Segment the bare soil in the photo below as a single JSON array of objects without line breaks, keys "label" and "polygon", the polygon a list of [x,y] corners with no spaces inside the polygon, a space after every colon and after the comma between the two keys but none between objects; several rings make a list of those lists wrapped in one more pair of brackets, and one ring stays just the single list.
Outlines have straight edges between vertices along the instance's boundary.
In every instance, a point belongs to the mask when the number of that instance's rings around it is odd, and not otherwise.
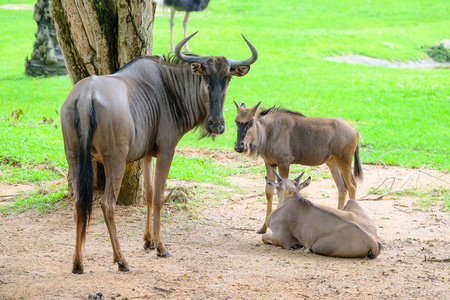
[{"label": "bare soil", "polygon": [[[117,207],[116,219],[121,246],[133,269],[128,273],[119,272],[116,265],[112,263],[113,256],[108,234],[99,205],[95,204],[84,251],[85,275],[71,274],[75,235],[72,205],[62,206],[50,213],[43,214],[33,211],[0,215],[0,299],[77,299],[100,298],[99,293],[106,299],[254,299],[262,297],[266,299],[450,299],[450,215],[437,206],[425,207],[414,204],[422,199],[418,196],[390,194],[379,200],[367,200],[359,202],[378,226],[378,234],[384,248],[376,259],[344,259],[320,256],[303,250],[286,250],[262,243],[261,236],[254,232],[261,227],[265,214],[264,187],[263,174],[233,176],[230,180],[232,188],[194,182],[169,181],[169,187],[180,184],[198,192],[192,197],[201,199],[200,204],[183,209],[174,204],[166,204],[163,222],[163,239],[173,256],[169,258],[158,258],[154,251],[149,253],[144,250],[142,238],[145,225],[145,215],[143,206]],[[414,170],[395,167],[383,168],[372,165],[364,165],[365,179],[358,187],[358,196],[362,196],[392,174],[396,177],[396,189],[405,183]],[[304,192],[311,201],[337,207],[337,191],[332,179],[319,179],[313,182]],[[417,173],[406,190],[410,192],[449,188],[448,184],[438,179],[450,182],[450,174],[424,169],[429,175]],[[184,150],[184,154],[213,156],[221,162],[239,167],[262,164],[260,159],[255,161],[244,160],[240,156],[212,151]],[[327,172],[326,167],[319,167],[318,172]],[[1,195],[6,188],[0,185]]]}]

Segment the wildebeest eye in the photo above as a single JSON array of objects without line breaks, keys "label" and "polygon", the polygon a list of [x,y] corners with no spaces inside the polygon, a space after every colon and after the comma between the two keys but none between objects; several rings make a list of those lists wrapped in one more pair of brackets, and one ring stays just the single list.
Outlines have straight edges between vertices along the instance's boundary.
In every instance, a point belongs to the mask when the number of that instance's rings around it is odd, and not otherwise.
[{"label": "wildebeest eye", "polygon": [[246,125],[247,128],[251,128],[253,126],[254,122],[252,119],[251,121],[247,122]]}]

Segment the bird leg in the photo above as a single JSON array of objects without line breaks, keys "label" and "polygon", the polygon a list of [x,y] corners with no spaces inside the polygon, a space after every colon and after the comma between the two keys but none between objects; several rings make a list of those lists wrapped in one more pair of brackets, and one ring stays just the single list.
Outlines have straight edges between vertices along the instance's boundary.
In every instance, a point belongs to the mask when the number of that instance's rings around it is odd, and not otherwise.
[{"label": "bird leg", "polygon": [[173,8],[171,8],[171,14],[169,24],[170,22],[170,50],[173,51],[174,51],[173,36],[173,27],[174,23],[173,18],[174,20],[175,9]]},{"label": "bird leg", "polygon": [[[189,11],[188,13],[187,11],[183,22],[184,30],[184,38],[188,37],[187,36],[187,27],[189,15]],[[185,46],[185,51],[188,52],[189,52],[188,45],[187,41],[184,46]]]}]

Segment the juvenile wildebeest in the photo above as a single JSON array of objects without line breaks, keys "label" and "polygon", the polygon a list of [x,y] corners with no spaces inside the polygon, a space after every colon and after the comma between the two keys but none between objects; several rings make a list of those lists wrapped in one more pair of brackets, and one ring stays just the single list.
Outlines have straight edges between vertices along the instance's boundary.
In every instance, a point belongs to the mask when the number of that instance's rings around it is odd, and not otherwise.
[{"label": "juvenile wildebeest", "polygon": [[[126,163],[141,160],[144,178],[145,195],[147,203],[147,219],[144,237],[144,248],[149,250],[157,247],[157,256],[171,256],[162,242],[160,225],[161,211],[164,200],[164,190],[176,145],[185,133],[204,124],[209,135],[223,134],[225,127],[223,109],[227,88],[232,76],[245,76],[257,58],[257,52],[254,46],[244,38],[252,53],[252,58],[242,61],[237,61],[224,57],[210,56],[200,57],[182,55],[181,48],[194,34],[179,42],[175,50],[175,56],[188,64],[172,64],[157,56],[139,57],[114,74],[105,76],[92,76],[77,83],[70,93],[61,110],[61,119],[65,151],[76,199],[75,204],[77,230],[73,269],[73,273],[83,273],[82,247],[92,207],[93,179],[93,165],[91,156],[104,164],[106,176],[106,184],[101,206],[109,233],[114,254],[114,262],[118,263],[120,271],[127,271],[131,269],[120,248],[114,217],[115,207],[123,176]],[[154,175],[154,157],[158,158]]]},{"label": "juvenile wildebeest", "polygon": [[279,201],[278,205],[266,222],[273,233],[265,233],[262,238],[264,243],[277,245],[285,249],[304,247],[312,250],[314,253],[329,256],[354,258],[363,257],[375,258],[380,254],[381,245],[378,241],[376,227],[374,223],[355,200],[349,200],[342,210],[313,203],[299,195],[299,191],[311,182],[310,176],[305,182],[299,183],[303,172],[296,180],[283,179],[276,173],[278,184],[266,177],[267,183],[277,189]]},{"label": "juvenile wildebeest", "polygon": [[[330,170],[338,189],[338,208],[343,209],[347,192],[348,191],[350,199],[355,199],[356,193],[356,182],[352,173],[352,158],[355,157],[354,172],[355,177],[362,177],[362,171],[359,156],[359,133],[355,128],[345,121],[339,118],[307,117],[300,113],[274,107],[261,111],[257,109],[261,102],[252,108],[247,109],[243,103],[240,107],[235,101],[237,116],[235,120],[237,127],[237,139],[235,145],[235,151],[246,154],[253,157],[259,155],[264,159],[267,177],[273,181],[275,176],[273,171],[277,166],[281,176],[287,178],[289,174],[289,168],[291,164],[297,164],[315,166],[326,163]],[[272,210],[272,202],[274,191],[270,185],[266,184],[266,194],[267,202],[266,221]],[[268,229],[265,223],[257,233],[264,233]]]}]

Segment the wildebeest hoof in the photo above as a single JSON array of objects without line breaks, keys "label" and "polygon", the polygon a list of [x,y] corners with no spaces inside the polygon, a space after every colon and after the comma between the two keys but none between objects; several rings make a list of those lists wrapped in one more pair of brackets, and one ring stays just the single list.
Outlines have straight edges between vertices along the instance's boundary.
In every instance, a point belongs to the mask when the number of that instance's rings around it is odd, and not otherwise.
[{"label": "wildebeest hoof", "polygon": [[168,258],[166,257],[170,257],[173,255],[168,251],[167,250],[164,254],[158,250],[157,252],[157,256],[159,257],[163,257]]},{"label": "wildebeest hoof", "polygon": [[126,272],[127,272],[131,271],[131,267],[126,263],[123,263],[123,261],[119,261],[118,263],[118,267],[119,271]]},{"label": "wildebeest hoof", "polygon": [[255,233],[259,234],[263,234],[266,233],[266,230],[260,229]]},{"label": "wildebeest hoof", "polygon": [[82,263],[78,264],[73,264],[73,266],[72,273],[77,274],[83,274],[84,272],[84,268]]},{"label": "wildebeest hoof", "polygon": [[299,244],[295,245],[291,247],[292,250],[296,250],[302,248],[303,246]]},{"label": "wildebeest hoof", "polygon": [[145,242],[144,246],[143,246],[145,250],[149,252],[155,249],[155,247],[153,243],[149,241],[145,241]]}]

